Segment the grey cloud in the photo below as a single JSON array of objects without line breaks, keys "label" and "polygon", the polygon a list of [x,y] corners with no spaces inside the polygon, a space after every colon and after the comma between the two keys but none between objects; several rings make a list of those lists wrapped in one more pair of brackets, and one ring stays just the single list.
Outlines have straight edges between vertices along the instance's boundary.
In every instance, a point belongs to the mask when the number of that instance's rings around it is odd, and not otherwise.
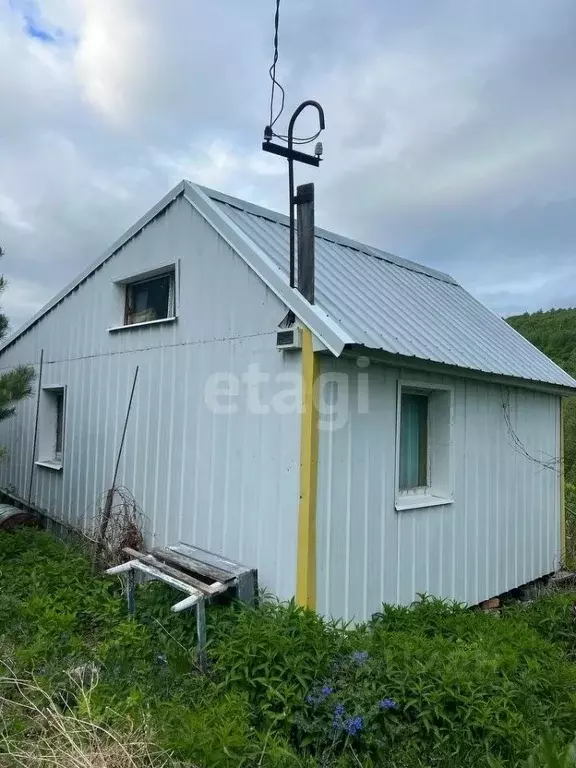
[{"label": "grey cloud", "polygon": [[[436,2],[377,3],[369,0],[283,0],[279,78],[287,89],[286,117],[301,98],[318,97],[326,108],[325,161],[319,172],[299,168],[298,178],[317,182],[318,223],[452,273],[498,312],[576,303],[575,269],[570,273],[575,251],[576,105],[576,7],[571,0]],[[287,205],[284,161],[259,154],[259,145],[268,110],[273,3],[268,0],[240,3],[230,0],[207,4],[177,0],[169,5],[149,0],[47,0],[45,16],[55,26],[64,26],[68,41],[53,52],[26,38],[12,12],[0,9],[0,89],[3,101],[0,149],[0,240],[8,252],[3,264],[13,290],[3,298],[16,326],[71,278],[184,175],[283,210]],[[557,282],[541,279],[543,262],[564,276]],[[297,124],[302,133],[315,126],[312,114]]]}]

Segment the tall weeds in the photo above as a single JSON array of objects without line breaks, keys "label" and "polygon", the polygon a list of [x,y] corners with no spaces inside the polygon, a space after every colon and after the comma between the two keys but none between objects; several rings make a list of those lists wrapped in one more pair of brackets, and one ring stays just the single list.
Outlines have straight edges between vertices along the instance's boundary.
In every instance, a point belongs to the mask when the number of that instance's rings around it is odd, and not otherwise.
[{"label": "tall weeds", "polygon": [[123,732],[98,724],[91,710],[91,695],[98,681],[95,674],[88,683],[69,674],[70,688],[75,698],[75,707],[71,710],[63,699],[50,693],[33,677],[28,680],[9,675],[0,677],[0,713],[2,728],[0,739],[0,764],[6,768],[168,768],[169,763],[167,756],[151,746],[146,734],[141,728],[137,729],[128,721]]},{"label": "tall weeds", "polygon": [[[171,758],[187,768],[396,768],[462,768],[523,768],[527,765],[572,768],[576,725],[576,624],[573,612],[574,595],[557,594],[503,610],[497,617],[425,597],[410,608],[386,607],[368,625],[344,628],[298,606],[263,600],[259,606],[211,606],[208,613],[210,671],[199,675],[195,660],[195,626],[192,616],[172,614],[169,588],[155,583],[138,586],[136,619],[128,619],[119,581],[93,576],[89,560],[79,551],[37,530],[0,535],[0,768],[169,768]],[[11,658],[10,667],[3,670],[1,658]]]}]

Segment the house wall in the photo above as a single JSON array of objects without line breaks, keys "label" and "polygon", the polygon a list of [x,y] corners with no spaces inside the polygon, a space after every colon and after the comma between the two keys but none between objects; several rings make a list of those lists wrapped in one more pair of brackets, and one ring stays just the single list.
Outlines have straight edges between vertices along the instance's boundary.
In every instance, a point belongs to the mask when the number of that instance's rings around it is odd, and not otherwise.
[{"label": "house wall", "polygon": [[[509,403],[510,424],[529,455],[545,461],[560,456],[560,398],[523,389],[510,389],[500,385],[372,364],[361,370],[353,360],[323,358],[319,451],[317,557],[318,609],[321,613],[356,620],[367,619],[385,603],[409,604],[422,592],[474,604],[551,572],[558,567],[560,548],[560,477],[558,467],[546,469],[526,456],[515,442],[504,416],[503,401]],[[453,387],[453,504],[396,512],[395,508],[395,466],[398,379],[441,383]],[[342,378],[339,384],[329,383],[336,373]]]},{"label": "house wall", "polygon": [[[44,349],[43,387],[66,386],[66,428],[62,471],[35,466],[31,501],[54,516],[74,525],[90,526],[103,493],[110,486],[135,368],[140,368],[118,481],[132,492],[145,513],[150,542],[156,545],[182,540],[258,568],[261,583],[284,598],[295,594],[296,541],[300,415],[251,407],[241,376],[255,364],[269,380],[260,386],[260,399],[265,406],[290,376],[300,379],[300,355],[277,352],[274,332],[287,310],[184,198],[179,198],[65,299],[0,355],[1,371],[22,363],[37,364]],[[172,262],[179,262],[179,321],[112,333],[106,329],[124,322],[115,280]],[[0,424],[0,444],[7,448],[7,457],[0,462],[0,486],[27,499],[36,405],[36,396],[18,406],[16,416]],[[216,371],[238,376],[240,396],[218,403],[237,405],[236,413],[214,413],[205,400],[206,379]]]}]

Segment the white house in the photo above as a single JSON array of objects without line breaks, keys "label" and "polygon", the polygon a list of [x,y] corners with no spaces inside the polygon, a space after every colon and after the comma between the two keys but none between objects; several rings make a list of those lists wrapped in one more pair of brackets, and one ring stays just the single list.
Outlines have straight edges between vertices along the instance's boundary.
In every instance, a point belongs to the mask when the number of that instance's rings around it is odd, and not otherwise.
[{"label": "white house", "polygon": [[[317,228],[316,233],[316,303],[312,305],[288,283],[288,228],[285,216],[183,181],[10,339],[0,349],[0,369],[43,361],[36,455],[32,455],[37,402],[33,396],[0,426],[0,442],[9,452],[0,465],[0,488],[7,495],[26,499],[33,461],[31,502],[54,517],[81,526],[93,516],[97,499],[110,486],[135,368],[139,371],[118,480],[132,491],[145,513],[155,545],[182,540],[258,568],[260,583],[284,599],[292,596],[330,615],[364,620],[384,602],[408,603],[424,592],[474,604],[556,570],[563,551],[561,400],[576,391],[575,381],[446,275]],[[289,311],[297,324],[286,325]]]}]

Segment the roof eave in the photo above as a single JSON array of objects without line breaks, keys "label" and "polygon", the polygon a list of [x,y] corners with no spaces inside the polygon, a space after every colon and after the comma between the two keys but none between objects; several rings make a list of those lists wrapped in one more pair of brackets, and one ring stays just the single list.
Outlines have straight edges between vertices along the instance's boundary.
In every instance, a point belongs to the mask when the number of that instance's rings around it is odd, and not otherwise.
[{"label": "roof eave", "polygon": [[485,382],[528,389],[562,397],[568,397],[576,395],[576,379],[573,386],[528,379],[447,364],[435,361],[389,353],[383,350],[370,348],[357,344],[348,344],[341,356],[364,356],[373,361],[400,367],[420,370],[432,373],[436,373]]}]

